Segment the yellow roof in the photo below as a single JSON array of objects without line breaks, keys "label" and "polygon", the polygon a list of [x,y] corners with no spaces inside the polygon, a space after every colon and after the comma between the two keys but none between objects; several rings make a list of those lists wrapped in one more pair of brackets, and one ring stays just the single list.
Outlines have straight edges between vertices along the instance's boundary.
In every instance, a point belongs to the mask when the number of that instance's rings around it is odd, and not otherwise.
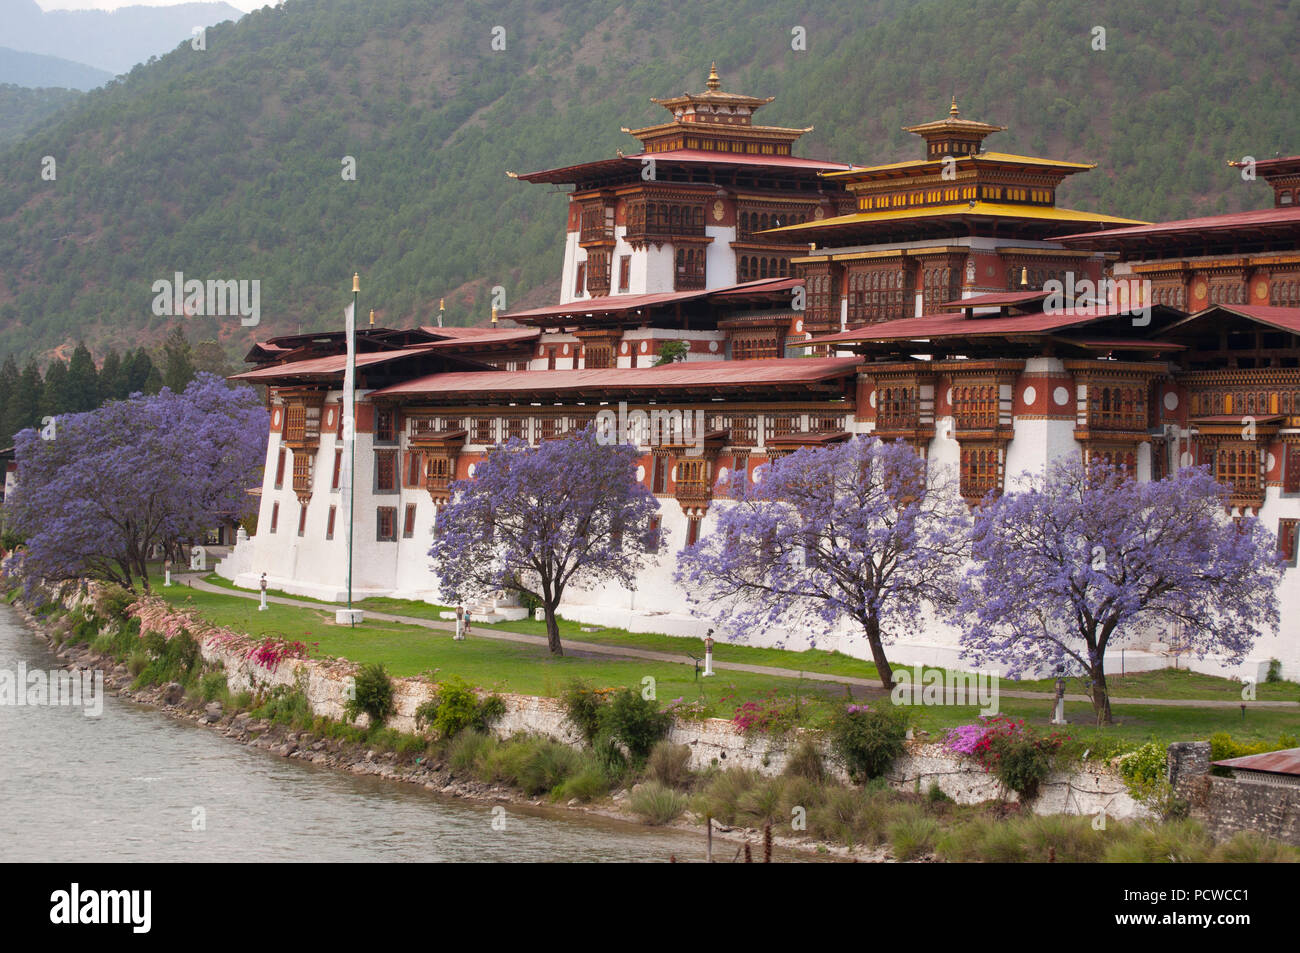
[{"label": "yellow roof", "polygon": [[[1095,168],[1097,164],[1079,163],[997,152],[983,152],[978,154],[958,157],[953,157],[957,164],[971,161],[1010,162],[1020,164],[1086,170]],[[825,173],[826,178],[841,178],[870,173],[943,165],[944,159],[918,159],[865,167],[855,167],[845,171]]]},{"label": "yellow roof", "polygon": [[818,230],[830,226],[909,220],[950,216],[955,214],[996,216],[1010,218],[1077,223],[1103,223],[1119,225],[1135,225],[1148,223],[1114,216],[1062,208],[975,201],[934,206],[861,212],[767,230],[766,234],[797,234],[802,231]]}]

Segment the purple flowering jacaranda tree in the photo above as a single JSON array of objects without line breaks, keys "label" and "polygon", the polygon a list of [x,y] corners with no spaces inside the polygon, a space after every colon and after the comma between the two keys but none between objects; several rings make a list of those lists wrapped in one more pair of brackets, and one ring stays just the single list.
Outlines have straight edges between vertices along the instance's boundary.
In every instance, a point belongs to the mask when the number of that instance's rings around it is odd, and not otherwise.
[{"label": "purple flowering jacaranda tree", "polygon": [[260,483],[268,435],[268,414],[252,388],[232,386],[212,374],[199,374],[179,395],[165,388],[158,394],[108,402],[93,411],[60,416],[48,427],[24,430],[16,436],[16,489],[5,505],[7,522],[27,540],[22,571],[31,577],[55,580],[90,575],[133,588],[138,580],[148,590],[147,559],[152,545],[199,538],[223,519],[241,520],[256,510],[248,489]]},{"label": "purple flowering jacaranda tree", "polygon": [[1098,460],[1087,466],[1073,457],[977,510],[972,549],[973,565],[964,582],[956,611],[965,650],[979,660],[1003,664],[1009,675],[1068,669],[1071,659],[1088,676],[1098,724],[1110,724],[1111,714],[1104,667],[1107,650],[1122,638],[1145,634],[1166,638],[1202,657],[1212,650],[1239,662],[1262,629],[1274,629],[1280,621],[1276,591],[1281,569],[1275,539],[1254,517],[1234,522],[1227,515],[1229,489],[1215,482],[1205,467],[1187,468],[1156,482],[1139,482],[1123,470]]},{"label": "purple flowering jacaranda tree", "polygon": [[512,591],[538,599],[544,611],[550,652],[562,656],[556,610],[568,586],[580,588],[610,581],[635,589],[637,573],[657,546],[658,533],[650,523],[659,506],[655,498],[636,478],[637,451],[629,445],[602,444],[592,426],[580,432],[532,446],[516,438],[491,450],[470,479],[455,481],[450,488],[453,499],[436,516],[431,554],[443,597],[459,602],[497,591]]},{"label": "purple flowering jacaranda tree", "polygon": [[756,486],[734,478],[730,486],[734,502],[721,508],[716,529],[681,554],[676,579],[731,635],[742,638],[747,630],[772,626],[830,628],[849,619],[862,629],[884,687],[893,687],[893,673],[884,648],[900,631],[918,622],[927,605],[943,605],[955,595],[970,522],[968,511],[957,495],[949,474],[928,473],[928,465],[909,444],[858,437],[837,445],[802,449],[774,462]]}]

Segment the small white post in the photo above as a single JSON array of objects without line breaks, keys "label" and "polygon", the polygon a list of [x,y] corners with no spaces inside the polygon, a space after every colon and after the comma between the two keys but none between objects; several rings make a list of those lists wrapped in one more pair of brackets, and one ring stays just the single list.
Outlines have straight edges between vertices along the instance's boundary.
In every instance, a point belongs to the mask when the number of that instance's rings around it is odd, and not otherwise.
[{"label": "small white post", "polygon": [[1067,723],[1064,715],[1064,703],[1065,683],[1063,678],[1058,677],[1055,683],[1055,707],[1053,716],[1051,720],[1051,724],[1056,725],[1064,725]]},{"label": "small white post", "polygon": [[260,585],[260,598],[259,611],[266,611],[268,607],[267,604],[267,582],[266,573],[261,574]]},{"label": "small white post", "polygon": [[465,639],[464,631],[465,611],[463,605],[457,607],[456,614],[456,618],[455,633],[452,640],[461,641]]},{"label": "small white post", "polygon": [[712,652],[714,643],[713,636],[713,629],[709,629],[705,641],[705,666],[701,677],[706,677],[714,675],[712,668],[712,660],[713,662]]},{"label": "small white post", "polygon": [[165,577],[164,586],[170,587],[172,585],[170,571],[170,567],[171,563],[170,559],[164,560]]}]

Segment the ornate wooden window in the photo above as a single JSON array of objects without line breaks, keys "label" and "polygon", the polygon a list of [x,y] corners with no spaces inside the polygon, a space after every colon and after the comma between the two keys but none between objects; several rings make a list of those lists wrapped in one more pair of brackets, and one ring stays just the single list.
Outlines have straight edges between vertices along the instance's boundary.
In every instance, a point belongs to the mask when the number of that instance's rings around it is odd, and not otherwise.
[{"label": "ornate wooden window", "polygon": [[1283,492],[1292,493],[1300,492],[1300,445],[1288,443],[1285,448],[1283,480]]},{"label": "ornate wooden window", "polygon": [[374,438],[376,442],[391,443],[396,441],[396,409],[391,407],[377,407],[375,411],[375,433]]},{"label": "ornate wooden window", "polygon": [[445,495],[453,478],[453,470],[452,461],[449,456],[431,453],[427,456],[425,474],[425,484],[430,494],[436,497]]},{"label": "ornate wooden window", "polygon": [[408,451],[407,456],[407,476],[406,485],[409,487],[418,487],[421,485],[423,473],[423,454],[418,451]]},{"label": "ornate wooden window", "polygon": [[1145,386],[1141,384],[1100,381],[1088,385],[1089,415],[1089,429],[1098,430],[1141,431],[1147,429],[1148,417]]},{"label": "ornate wooden window", "polygon": [[375,462],[375,493],[394,492],[398,491],[397,478],[397,451],[378,451],[374,454]]},{"label": "ornate wooden window", "polygon": [[495,418],[489,417],[476,417],[472,420],[471,435],[472,441],[477,444],[495,444]]},{"label": "ornate wooden window", "polygon": [[377,541],[396,541],[396,531],[397,511],[396,507],[377,507],[376,537]]},{"label": "ornate wooden window", "polygon": [[589,249],[587,260],[587,288],[593,296],[604,296],[609,294],[610,288],[611,264],[611,257],[608,251],[604,250]]},{"label": "ornate wooden window", "polygon": [[708,460],[701,458],[682,457],[677,463],[676,495],[678,499],[706,500],[711,497],[710,469]]},{"label": "ornate wooden window", "polygon": [[752,447],[757,445],[757,416],[752,414],[732,414],[713,416],[711,430],[729,430],[730,434],[729,441],[733,446]]},{"label": "ornate wooden window", "polygon": [[529,420],[521,416],[512,416],[504,418],[504,440],[519,439],[529,441]]},{"label": "ornate wooden window", "polygon": [[672,459],[668,454],[657,452],[652,455],[652,494],[665,494],[667,490],[668,475],[672,465]]},{"label": "ornate wooden window", "polygon": [[1234,505],[1262,504],[1263,492],[1260,470],[1261,454],[1259,447],[1253,443],[1226,441],[1216,447],[1214,457],[1215,477],[1218,482],[1232,487],[1230,497]]},{"label": "ornate wooden window", "polygon": [[415,523],[416,519],[416,504],[410,503],[405,506],[405,512],[403,528],[403,538],[412,538],[414,534]]},{"label": "ornate wooden window", "polygon": [[918,388],[909,386],[887,384],[877,390],[877,412],[876,429],[881,430],[890,430],[913,429],[919,426],[920,401]]},{"label": "ornate wooden window", "polygon": [[613,343],[589,343],[584,346],[584,367],[589,369],[606,368],[611,368],[615,366],[615,353]]},{"label": "ornate wooden window", "polygon": [[1277,533],[1278,539],[1278,548],[1288,565],[1295,566],[1297,553],[1297,532],[1300,527],[1300,519],[1286,518],[1279,520]]},{"label": "ornate wooden window", "polygon": [[802,415],[798,413],[790,413],[770,413],[765,415],[766,440],[802,432]]},{"label": "ornate wooden window", "polygon": [[974,444],[962,447],[960,453],[960,494],[969,501],[974,502],[981,500],[989,491],[999,492],[1001,488],[1001,467],[999,446],[992,444]]},{"label": "ornate wooden window", "polygon": [[782,357],[780,342],[777,337],[768,332],[737,332],[732,339],[732,360],[773,359]]},{"label": "ornate wooden window", "polygon": [[619,275],[618,290],[621,292],[628,292],[630,288],[630,275],[631,255],[621,255],[619,259]]},{"label": "ornate wooden window", "polygon": [[696,290],[703,289],[706,285],[706,248],[690,246],[685,248],[679,247],[676,251],[675,290]]},{"label": "ornate wooden window", "polygon": [[686,546],[693,546],[698,542],[700,534],[701,517],[689,517],[687,522]]},{"label": "ornate wooden window", "polygon": [[805,279],[806,297],[805,330],[811,333],[821,330],[839,330],[839,296],[836,278],[829,274],[809,274]]},{"label": "ornate wooden window", "polygon": [[581,297],[586,289],[586,261],[577,263],[574,292],[574,296]]},{"label": "ornate wooden window", "polygon": [[293,486],[295,493],[301,500],[311,495],[314,466],[314,455],[304,451],[294,452],[293,461]]},{"label": "ornate wooden window", "polygon": [[334,538],[336,512],[337,506],[331,505],[328,511],[325,539],[329,540]]},{"label": "ornate wooden window", "polygon": [[999,388],[996,383],[986,382],[980,383],[961,384],[952,388],[953,400],[953,411],[956,427],[959,431],[980,430],[993,430],[998,427],[1000,420],[1000,405]]},{"label": "ornate wooden window", "polygon": [[274,486],[275,489],[281,489],[283,485],[287,452],[285,448],[281,447],[278,452],[278,458]]},{"label": "ornate wooden window", "polygon": [[1099,461],[1109,467],[1118,468],[1124,468],[1127,477],[1131,479],[1136,478],[1137,472],[1137,453],[1135,447],[1118,447],[1096,446],[1089,449],[1089,459]]}]

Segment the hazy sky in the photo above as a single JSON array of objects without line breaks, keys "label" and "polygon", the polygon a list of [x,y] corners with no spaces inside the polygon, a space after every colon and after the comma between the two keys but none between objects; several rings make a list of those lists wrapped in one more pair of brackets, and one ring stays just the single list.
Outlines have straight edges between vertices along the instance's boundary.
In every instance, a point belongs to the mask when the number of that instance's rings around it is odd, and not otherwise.
[{"label": "hazy sky", "polygon": [[[92,9],[111,10],[126,6],[167,6],[176,5],[181,0],[37,0],[38,5],[47,10]],[[278,5],[279,0],[224,0],[231,5],[246,12],[266,6]]]}]

